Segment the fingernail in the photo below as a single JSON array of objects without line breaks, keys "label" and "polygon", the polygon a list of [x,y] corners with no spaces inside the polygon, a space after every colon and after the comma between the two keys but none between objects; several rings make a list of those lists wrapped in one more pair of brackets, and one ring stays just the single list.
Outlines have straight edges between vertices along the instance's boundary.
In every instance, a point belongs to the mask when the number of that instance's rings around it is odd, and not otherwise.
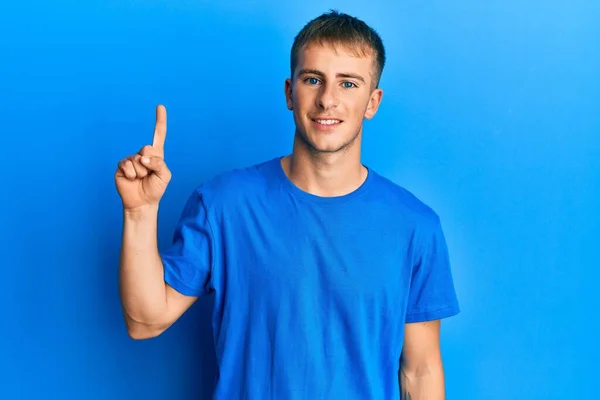
[{"label": "fingernail", "polygon": [[149,161],[150,161],[148,157],[142,157],[141,160],[143,163],[149,163]]}]

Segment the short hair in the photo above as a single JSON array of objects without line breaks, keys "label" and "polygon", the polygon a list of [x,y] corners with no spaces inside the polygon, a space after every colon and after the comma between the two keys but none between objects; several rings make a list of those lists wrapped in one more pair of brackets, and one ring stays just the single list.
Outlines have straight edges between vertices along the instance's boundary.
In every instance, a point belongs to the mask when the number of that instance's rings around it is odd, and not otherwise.
[{"label": "short hair", "polygon": [[373,77],[374,87],[378,87],[386,60],[386,56],[383,43],[378,33],[364,22],[358,18],[331,9],[330,11],[319,16],[308,22],[296,36],[292,46],[290,59],[291,75],[293,77],[297,63],[299,50],[304,46],[312,43],[342,45],[352,48],[357,56],[363,56],[371,52],[374,56],[374,72]]}]

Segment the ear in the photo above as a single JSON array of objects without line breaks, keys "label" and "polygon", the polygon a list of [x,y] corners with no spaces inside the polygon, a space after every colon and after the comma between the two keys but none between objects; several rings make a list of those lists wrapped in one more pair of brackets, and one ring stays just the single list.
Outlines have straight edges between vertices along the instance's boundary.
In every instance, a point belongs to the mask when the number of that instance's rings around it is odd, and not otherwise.
[{"label": "ear", "polygon": [[382,99],[383,94],[383,90],[380,88],[376,88],[372,93],[364,115],[366,119],[372,119],[375,115],[378,109]]},{"label": "ear", "polygon": [[293,106],[292,87],[292,80],[288,77],[285,81],[284,90],[286,98],[286,102],[288,110],[293,110]]}]

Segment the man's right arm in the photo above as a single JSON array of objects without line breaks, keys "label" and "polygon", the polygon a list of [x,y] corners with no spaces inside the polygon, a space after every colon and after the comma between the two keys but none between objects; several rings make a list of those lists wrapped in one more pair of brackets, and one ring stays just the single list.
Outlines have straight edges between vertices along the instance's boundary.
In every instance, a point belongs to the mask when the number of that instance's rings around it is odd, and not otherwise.
[{"label": "man's right arm", "polygon": [[183,295],[164,282],[164,266],[158,250],[157,237],[158,205],[154,206],[144,206],[142,210],[124,212],[124,219],[120,267],[120,292],[123,310],[128,334],[135,339],[145,339],[158,336],[169,327],[196,301],[197,297]]}]

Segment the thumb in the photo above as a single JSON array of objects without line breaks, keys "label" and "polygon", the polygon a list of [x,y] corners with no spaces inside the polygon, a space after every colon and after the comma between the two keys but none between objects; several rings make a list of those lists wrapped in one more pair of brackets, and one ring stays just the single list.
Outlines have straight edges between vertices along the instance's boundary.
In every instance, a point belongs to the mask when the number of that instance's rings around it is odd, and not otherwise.
[{"label": "thumb", "polygon": [[165,163],[164,159],[162,157],[154,156],[143,156],[140,160],[142,164],[156,175],[160,179],[165,182],[167,182],[170,180],[171,174]]}]

